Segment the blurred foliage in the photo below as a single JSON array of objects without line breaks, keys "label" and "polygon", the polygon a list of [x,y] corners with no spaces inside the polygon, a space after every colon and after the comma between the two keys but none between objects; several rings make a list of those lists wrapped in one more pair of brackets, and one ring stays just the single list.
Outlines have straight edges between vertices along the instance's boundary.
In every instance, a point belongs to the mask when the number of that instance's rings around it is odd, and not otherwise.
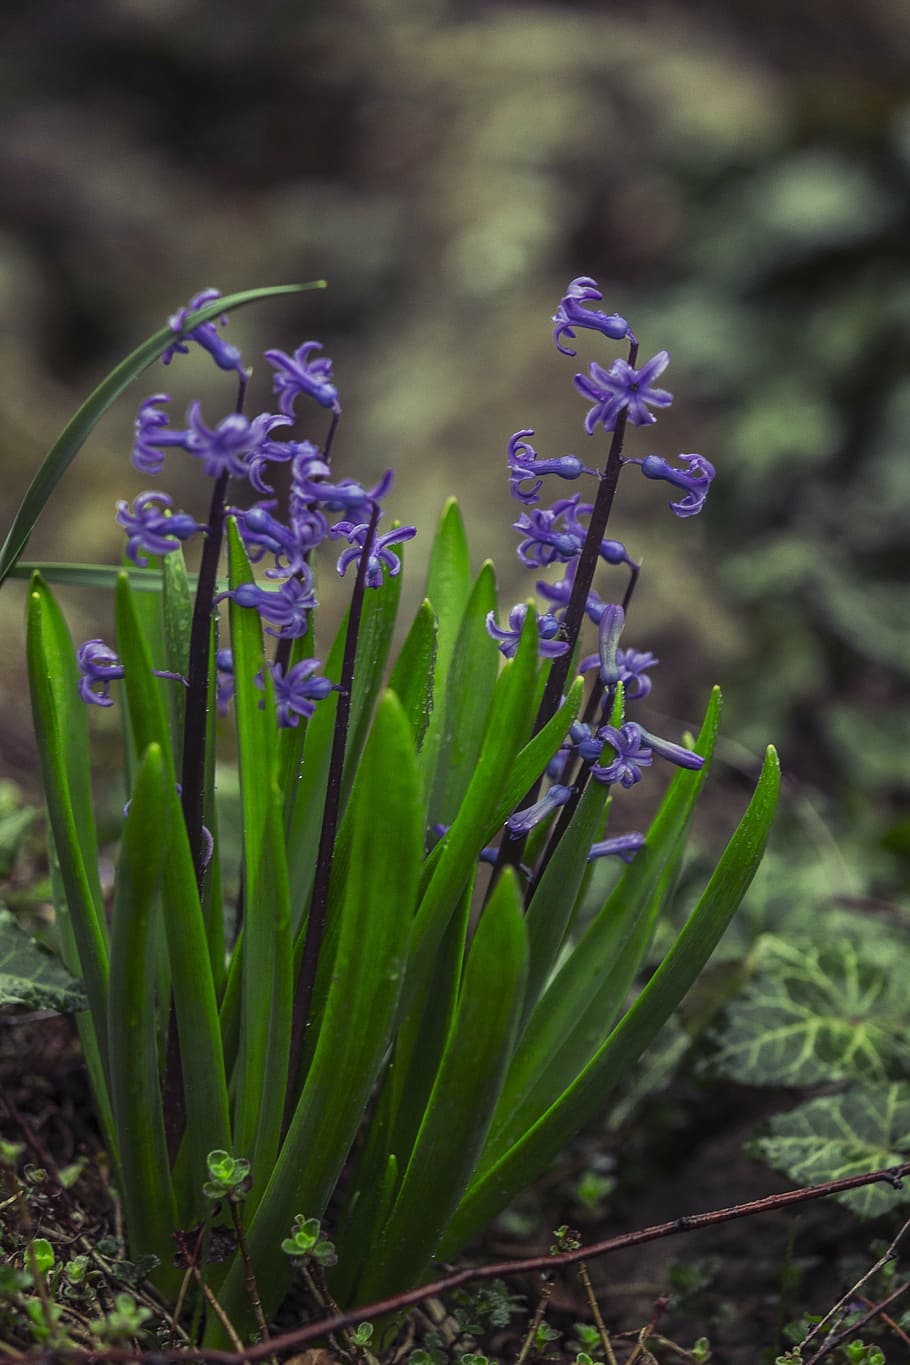
[{"label": "blurred foliage", "polygon": [[[37,0],[11,17],[1,59],[0,103],[7,135],[0,153],[0,349],[7,378],[0,399],[3,522],[69,409],[112,358],[195,290],[326,275],[326,298],[282,304],[231,324],[246,353],[319,335],[336,362],[345,410],[336,458],[367,482],[391,463],[399,471],[393,513],[428,526],[447,492],[457,492],[472,523],[472,544],[494,557],[506,590],[524,598],[530,585],[516,565],[503,453],[511,431],[534,425],[544,454],[576,449],[592,460],[569,362],[541,358],[539,337],[568,278],[589,272],[637,329],[645,354],[668,347],[677,402],[648,440],[663,453],[701,449],[719,468],[695,550],[652,489],[629,480],[619,499],[615,531],[646,564],[629,629],[631,644],[656,651],[674,682],[678,717],[694,715],[712,672],[729,697],[724,731],[754,752],[774,738],[790,776],[819,793],[835,838],[846,839],[862,889],[890,896],[907,881],[910,770],[908,524],[910,512],[910,10],[881,0],[851,11],[810,0],[729,6],[482,3],[478,0],[345,0],[326,8],[263,2],[253,14],[237,0],[108,0],[78,12],[64,0]],[[109,504],[141,490],[125,459],[134,407],[125,401],[72,473],[30,549],[34,557],[116,558],[120,547]],[[8,771],[23,780],[33,767],[19,657],[21,601],[10,589],[0,611]],[[109,629],[107,607],[84,596],[73,602],[84,635]],[[177,410],[200,381],[189,364],[166,374]],[[168,490],[183,495],[177,465],[167,470]],[[419,539],[410,580],[422,580]]]}]

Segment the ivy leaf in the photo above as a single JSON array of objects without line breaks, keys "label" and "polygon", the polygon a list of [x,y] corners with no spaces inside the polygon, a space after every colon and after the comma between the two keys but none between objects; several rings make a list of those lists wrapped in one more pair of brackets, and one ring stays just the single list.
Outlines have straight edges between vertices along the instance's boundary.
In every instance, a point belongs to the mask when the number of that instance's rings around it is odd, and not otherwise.
[{"label": "ivy leaf", "polygon": [[843,1079],[886,1080],[910,1073],[910,997],[902,975],[875,953],[868,953],[847,937],[833,937],[821,946],[806,940],[784,941],[768,934],[757,945],[758,975],[731,1007],[711,1070],[745,1083],[804,1087]]},{"label": "ivy leaf", "polygon": [[[799,1185],[818,1184],[900,1164],[907,1160],[910,1149],[910,1083],[896,1082],[883,1087],[856,1086],[843,1093],[816,1098],[772,1119],[767,1134],[752,1141],[745,1149],[750,1156],[761,1159]],[[910,1201],[910,1186],[898,1190],[884,1182],[842,1192],[835,1197],[860,1217],[875,1217],[892,1209],[896,1201]]]},{"label": "ivy leaf", "polygon": [[85,1010],[89,1004],[82,985],[57,958],[45,950],[22,929],[9,911],[0,906],[0,1005],[25,1005],[34,1009],[51,1009],[63,1013]]}]

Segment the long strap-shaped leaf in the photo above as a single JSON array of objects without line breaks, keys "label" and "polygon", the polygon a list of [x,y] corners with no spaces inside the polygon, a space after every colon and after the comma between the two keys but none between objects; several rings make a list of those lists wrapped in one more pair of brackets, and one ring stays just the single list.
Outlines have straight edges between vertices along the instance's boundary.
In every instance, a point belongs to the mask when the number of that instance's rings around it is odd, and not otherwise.
[{"label": "long strap-shaped leaf", "polygon": [[608,1092],[622,1080],[694,983],[734,914],[760,863],[776,807],[781,778],[776,752],[769,747],[758,784],[748,808],[699,901],[660,967],[631,1007],[583,1071],[552,1106],[514,1144],[499,1161],[483,1170],[469,1189],[438,1251],[445,1258],[458,1252],[521,1189],[533,1181],[585,1124],[601,1111]]},{"label": "long strap-shaped leaf", "polygon": [[515,1038],[527,972],[528,952],[520,888],[513,869],[504,871],[484,911],[470,948],[455,1018],[414,1147],[390,1215],[367,1262],[365,1274],[356,1292],[356,1300],[365,1303],[410,1286],[425,1272],[472,1173],[485,1136]]},{"label": "long strap-shaped leaf", "polygon": [[128,578],[124,573],[118,581],[116,600],[117,649],[125,669],[125,684],[133,735],[140,755],[153,743],[161,748],[168,780],[163,801],[168,854],[164,863],[162,900],[180,1045],[186,1107],[186,1120],[194,1198],[200,1200],[208,1152],[215,1149],[231,1150],[227,1089],[215,991],[193,860],[180,805],[160,681],[152,675],[152,663],[140,625]]},{"label": "long strap-shaped leaf", "polygon": [[[177,334],[167,327],[155,333],[115,367],[79,408],[58,437],[28,488],[0,552],[0,584],[5,579],[23,551],[34,526],[55,487],[101,417],[132,381],[174,344]],[[224,297],[189,314],[179,335],[184,336],[203,323],[246,304],[270,297],[325,287],[325,281],[315,281],[304,284],[273,286],[245,291]]]},{"label": "long strap-shaped leaf", "polygon": [[92,1076],[101,1108],[110,1111],[105,1098],[109,1076],[106,1021],[109,966],[98,865],[97,842],[91,797],[86,708],[78,695],[78,670],[71,636],[55,599],[38,575],[34,576],[29,596],[27,622],[27,647],[30,694],[44,787],[56,855],[65,896],[64,945],[69,937],[77,956],[66,953],[67,965],[83,977],[103,1073]]},{"label": "long strap-shaped leaf", "polygon": [[[253,1187],[244,1212],[248,1218],[273,1168],[278,1148],[287,1081],[293,987],[289,892],[281,794],[277,786],[278,738],[273,692],[264,662],[261,619],[255,610],[231,602],[231,636],[236,696],[242,820],[244,910],[242,1016],[234,1130],[237,1154],[252,1157]],[[227,523],[231,589],[252,580],[252,572],[233,518]]]},{"label": "long strap-shaped leaf", "polygon": [[610,1030],[643,959],[664,900],[674,884],[692,812],[708,772],[718,729],[721,699],[719,691],[713,692],[695,748],[706,760],[700,771],[677,770],[648,833],[646,842],[532,1012],[515,1055],[492,1128],[485,1160],[494,1161],[551,1105],[591,1059]]},{"label": "long strap-shaped leaf", "polygon": [[183,1273],[173,1268],[173,1233],[178,1221],[170,1173],[160,1090],[155,994],[154,922],[169,843],[165,821],[167,772],[159,746],[151,744],[140,767],[123,836],[117,870],[111,929],[111,976],[109,998],[109,1041],[112,1103],[117,1132],[122,1189],[132,1256],[154,1254],[160,1263],[152,1278],[164,1293],[176,1294]]},{"label": "long strap-shaped leaf", "polygon": [[[288,1283],[290,1268],[279,1246],[295,1215],[321,1216],[344,1165],[389,1046],[404,969],[408,926],[413,915],[423,844],[422,814],[411,726],[395,693],[386,692],[379,705],[359,769],[353,811],[352,847],[340,912],[341,922],[331,981],[314,1056],[273,1174],[249,1228],[249,1245],[266,1314],[278,1306]],[[250,1322],[250,1309],[242,1266],[233,1266],[219,1296],[235,1327]],[[206,1341],[220,1341],[220,1328],[213,1322]]]}]

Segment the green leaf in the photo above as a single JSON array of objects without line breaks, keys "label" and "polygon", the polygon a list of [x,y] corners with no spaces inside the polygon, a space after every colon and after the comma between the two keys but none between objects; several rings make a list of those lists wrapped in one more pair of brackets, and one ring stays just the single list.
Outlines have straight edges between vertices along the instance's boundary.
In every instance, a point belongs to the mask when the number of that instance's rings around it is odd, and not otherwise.
[{"label": "green leaf", "polygon": [[[107,1078],[107,996],[109,967],[91,790],[86,706],[78,695],[78,669],[73,643],[59,607],[47,587],[36,574],[31,586],[27,614],[27,656],[32,709],[46,799],[65,903],[61,928],[66,965],[82,977],[88,1000],[100,1062]],[[98,1072],[92,1076],[101,1109],[106,1108],[105,1087]]]},{"label": "green leaf", "polygon": [[[19,558],[38,519],[51,494],[98,421],[132,381],[153,363],[174,343],[177,334],[168,326],[155,333],[115,367],[80,407],[61,432],[29,486],[0,552],[0,584],[5,579]],[[304,284],[266,287],[230,295],[208,304],[190,314],[180,335],[185,335],[201,324],[248,303],[275,296],[325,287],[323,280]]]},{"label": "green leaf", "polygon": [[438,823],[451,824],[459,810],[481,750],[501,660],[500,655],[486,628],[486,616],[496,610],[496,588],[493,567],[488,560],[480,570],[464,612],[449,665],[443,707],[444,718],[440,732],[440,744],[427,818],[428,826]]},{"label": "green leaf", "polygon": [[[118,580],[116,599],[116,627],[118,651],[125,668],[125,689],[137,752],[141,755],[153,744],[161,748],[167,777],[161,811],[168,833],[168,856],[164,861],[162,901],[181,1055],[193,1196],[200,1202],[208,1152],[215,1149],[231,1150],[226,1081],[214,983],[194,866],[178,794],[160,679],[154,677],[128,577],[124,573]],[[182,1219],[189,1211],[180,1209]]]},{"label": "green leaf", "polygon": [[[234,1078],[236,1092],[234,1135],[236,1151],[249,1154],[253,1163],[253,1187],[247,1205],[248,1218],[273,1167],[278,1148],[288,1074],[293,984],[293,966],[287,860],[285,854],[282,802],[278,782],[278,731],[271,680],[265,666],[261,619],[256,609],[240,607],[233,600],[230,607],[243,833],[243,889],[244,901],[243,972],[239,1063]],[[231,590],[254,577],[233,517],[227,523]],[[255,683],[257,676],[268,682],[265,691]]]},{"label": "green leaf", "polygon": [[120,1154],[120,1175],[132,1256],[153,1255],[161,1262],[152,1277],[162,1292],[177,1293],[183,1273],[173,1267],[173,1233],[178,1221],[170,1173],[159,1079],[155,987],[155,926],[160,907],[162,876],[170,846],[165,797],[169,779],[160,746],[150,745],[141,764],[126,821],[117,870],[111,932],[111,977],[109,997],[109,1045],[111,1064],[111,1096]]},{"label": "green leaf", "polygon": [[761,859],[779,795],[780,775],[776,753],[770,748],[749,807],[725,850],[705,890],[663,962],[632,1005],[573,1082],[539,1119],[522,1133],[516,1133],[514,1143],[497,1161],[482,1165],[439,1250],[440,1256],[450,1256],[494,1216],[515,1193],[533,1181],[574,1135],[602,1109],[606,1095],[626,1075],[692,986],[735,912]]},{"label": "green leaf", "polygon": [[57,1011],[61,1013],[74,1013],[88,1008],[87,997],[81,983],[60,961],[28,935],[18,924],[14,916],[4,907],[0,905],[0,1005],[25,1005],[33,1009]]},{"label": "green leaf", "polygon": [[[321,701],[307,725],[302,770],[287,841],[294,933],[297,938],[310,898],[325,800],[330,755],[337,708],[337,693]],[[342,783],[342,811],[349,797],[386,666],[400,598],[403,572],[393,577],[386,572],[382,588],[365,590],[358,642]],[[323,670],[325,676],[338,683],[341,676],[348,617],[346,612]]]},{"label": "green leaf", "polygon": [[880,1080],[910,1072],[910,1022],[906,976],[878,955],[864,950],[863,940],[833,935],[820,943],[801,937],[791,943],[768,934],[759,939],[754,953],[755,978],[731,1005],[711,1066],[717,1073],[753,1084],[805,1087],[845,1079]]},{"label": "green leaf", "polygon": [[[327,999],[312,1062],[272,1176],[247,1233],[267,1315],[281,1301],[289,1270],[282,1262],[280,1243],[295,1212],[320,1218],[342,1170],[389,1047],[405,963],[407,929],[414,912],[423,846],[423,823],[411,726],[396,695],[389,690],[380,701],[361,763],[352,812],[353,834],[340,911],[340,926]],[[218,1297],[235,1325],[250,1318],[243,1268],[233,1267]]]},{"label": "green leaf", "polygon": [[415,749],[420,750],[431,714],[437,647],[437,628],[435,615],[429,602],[424,600],[417,612],[389,679],[389,686],[399,697],[413,728]]},{"label": "green leaf", "polygon": [[[910,1083],[897,1082],[881,1086],[856,1086],[843,1093],[819,1097],[771,1119],[767,1134],[751,1141],[746,1148],[748,1155],[765,1162],[800,1186],[838,1180],[867,1172],[896,1166],[907,1160],[910,1143]],[[899,1190],[887,1183],[877,1183],[836,1194],[835,1198],[861,1217],[874,1218],[892,1210],[896,1203],[910,1200],[910,1190],[905,1183]]]},{"label": "green leaf", "polygon": [[515,1038],[527,972],[528,954],[521,891],[515,872],[505,868],[482,914],[469,951],[454,1021],[414,1147],[388,1220],[367,1263],[365,1276],[355,1296],[364,1303],[411,1286],[426,1271],[448,1222],[472,1174],[487,1131]]},{"label": "green leaf", "polygon": [[426,792],[431,791],[436,765],[440,751],[445,720],[444,709],[449,668],[458,632],[471,592],[470,562],[463,520],[456,499],[450,498],[445,504],[431,551],[425,595],[437,617],[437,650],[430,721],[420,756],[420,767]]}]

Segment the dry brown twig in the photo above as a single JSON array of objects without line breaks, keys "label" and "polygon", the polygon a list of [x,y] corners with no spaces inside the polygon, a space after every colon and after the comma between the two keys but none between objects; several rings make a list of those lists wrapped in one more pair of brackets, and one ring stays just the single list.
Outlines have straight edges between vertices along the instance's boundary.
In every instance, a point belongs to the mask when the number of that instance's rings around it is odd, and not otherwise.
[{"label": "dry brown twig", "polygon": [[[379,1302],[332,1316],[305,1327],[234,1352],[190,1347],[171,1354],[182,1360],[208,1361],[213,1365],[244,1365],[295,1349],[311,1341],[375,1318],[403,1311],[431,1297],[438,1297],[472,1281],[535,1273],[604,1256],[626,1248],[761,1213],[784,1208],[875,1183],[887,1183],[898,1189],[910,1171],[910,1160],[896,1166],[773,1195],[708,1212],[685,1216],[555,1255],[544,1255],[462,1269],[431,1283]],[[144,1352],[112,1349],[92,1352],[93,1361],[106,1361],[113,1365],[141,1362],[145,1365],[162,1365],[162,1350]],[[57,1365],[63,1358],[80,1358],[85,1353],[60,1350],[27,1352],[7,1357],[8,1365]],[[903,1285],[850,1330],[854,1330],[883,1310],[909,1286]]]}]

